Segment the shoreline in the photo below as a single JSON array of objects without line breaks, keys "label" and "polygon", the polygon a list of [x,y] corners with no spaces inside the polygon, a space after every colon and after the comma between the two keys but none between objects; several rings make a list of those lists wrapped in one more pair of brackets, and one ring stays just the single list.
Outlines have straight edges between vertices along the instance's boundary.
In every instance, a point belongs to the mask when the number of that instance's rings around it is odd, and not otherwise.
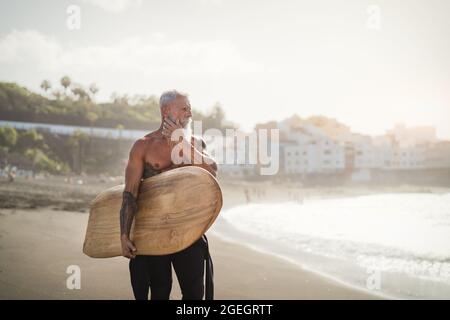
[{"label": "shoreline", "polygon": [[[69,182],[65,181],[63,177],[51,176],[46,178],[30,179],[18,177],[12,184],[0,177],[0,208],[21,209],[53,208],[68,211],[88,212],[90,201],[100,192],[106,189],[123,183],[122,178],[113,177],[109,180],[99,181],[98,179],[82,177],[73,179]],[[450,187],[427,185],[404,184],[393,186],[361,185],[350,185],[305,187],[288,183],[253,182],[243,181],[218,180],[224,194],[224,202],[223,207],[247,203],[244,189],[248,189],[249,198],[251,203],[268,203],[273,202],[296,201],[307,199],[347,197],[381,193],[402,193],[406,192],[431,193],[441,194],[450,192]]]}]

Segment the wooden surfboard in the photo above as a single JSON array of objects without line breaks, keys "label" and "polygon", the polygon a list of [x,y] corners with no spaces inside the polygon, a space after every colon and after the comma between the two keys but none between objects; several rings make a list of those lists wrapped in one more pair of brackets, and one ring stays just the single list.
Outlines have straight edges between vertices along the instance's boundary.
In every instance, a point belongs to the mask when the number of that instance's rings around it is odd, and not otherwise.
[{"label": "wooden surfboard", "polygon": [[[160,173],[141,182],[138,198],[138,210],[131,229],[130,237],[136,246],[138,255],[161,255],[173,253],[183,250],[195,242],[206,232],[216,219],[222,207],[222,193],[217,180],[207,170],[194,166],[185,166]],[[83,248],[83,252],[90,257],[99,258],[122,256],[120,236],[120,211],[122,203],[122,195],[124,188],[123,184],[103,191],[91,202],[88,224]]]}]

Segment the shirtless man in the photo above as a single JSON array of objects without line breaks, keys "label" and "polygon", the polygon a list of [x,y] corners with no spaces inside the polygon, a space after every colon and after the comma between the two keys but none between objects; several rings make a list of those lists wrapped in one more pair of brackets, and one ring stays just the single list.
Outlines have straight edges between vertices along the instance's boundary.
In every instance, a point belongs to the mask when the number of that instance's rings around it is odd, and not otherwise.
[{"label": "shirtless man", "polygon": [[[173,90],[163,93],[160,99],[161,125],[157,130],[148,134],[134,143],[129,154],[129,158],[125,174],[125,184],[120,219],[122,255],[130,259],[129,267],[132,287],[135,298],[147,300],[149,289],[151,290],[151,299],[169,299],[172,283],[172,277],[171,264],[174,268],[182,291],[183,299],[202,299],[205,289],[203,284],[204,266],[204,259],[212,265],[207,246],[203,237],[189,247],[177,253],[159,256],[143,255],[137,255],[135,246],[129,237],[133,219],[137,211],[137,198],[141,180],[173,168],[185,165],[195,165],[206,169],[216,177],[217,166],[213,159],[206,153],[204,141],[190,135],[190,125],[192,117],[190,104],[186,95]],[[182,150],[191,150],[191,154],[179,152],[184,161],[180,165],[178,160],[174,162],[172,149],[182,146]],[[183,133],[177,141],[172,137],[181,131]],[[209,292],[210,299],[213,294]]]}]

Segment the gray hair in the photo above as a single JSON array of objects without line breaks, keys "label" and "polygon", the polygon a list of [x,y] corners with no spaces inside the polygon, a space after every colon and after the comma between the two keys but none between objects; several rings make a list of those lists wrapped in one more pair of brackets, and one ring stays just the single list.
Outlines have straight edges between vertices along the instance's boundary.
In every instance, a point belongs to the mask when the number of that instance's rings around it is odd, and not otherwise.
[{"label": "gray hair", "polygon": [[160,109],[164,108],[166,106],[173,101],[180,97],[187,97],[188,95],[184,93],[182,93],[176,90],[168,90],[170,91],[166,91],[161,95],[159,103]]}]

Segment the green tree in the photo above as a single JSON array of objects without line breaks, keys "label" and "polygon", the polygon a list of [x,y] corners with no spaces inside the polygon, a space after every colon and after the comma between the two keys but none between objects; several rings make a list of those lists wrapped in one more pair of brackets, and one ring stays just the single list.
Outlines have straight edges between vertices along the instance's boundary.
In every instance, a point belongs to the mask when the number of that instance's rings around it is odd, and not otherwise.
[{"label": "green tree", "polygon": [[220,103],[216,103],[213,107],[212,113],[211,114],[211,118],[217,128],[220,128],[225,118],[225,113]]},{"label": "green tree", "polygon": [[41,170],[49,172],[54,173],[68,172],[68,168],[66,164],[52,159],[40,149],[36,148],[30,148],[26,149],[24,155],[32,161],[35,169]]},{"label": "green tree", "polygon": [[65,76],[61,78],[60,82],[63,87],[64,87],[64,88],[66,92],[68,87],[69,88],[71,84],[71,79],[67,76]]},{"label": "green tree", "polygon": [[93,83],[89,86],[89,90],[92,94],[94,98],[96,94],[99,90],[98,86],[94,83]]},{"label": "green tree", "polygon": [[9,150],[16,145],[18,137],[17,131],[13,127],[9,126],[3,126],[5,127],[0,127],[0,147],[4,147],[8,150]]},{"label": "green tree", "polygon": [[51,83],[47,80],[43,80],[41,83],[40,87],[45,91],[43,92],[47,92],[51,87]]},{"label": "green tree", "polygon": [[193,111],[193,116],[195,120],[201,120],[203,123],[203,129],[206,130],[210,128],[221,129],[222,129],[224,120],[225,120],[225,113],[222,107],[219,103],[215,103],[207,115],[202,114],[201,112]]},{"label": "green tree", "polygon": [[86,118],[89,122],[90,124],[91,129],[93,125],[96,122],[99,117],[98,116],[95,112],[89,111],[86,114]]},{"label": "green tree", "polygon": [[14,148],[15,151],[22,152],[29,148],[38,148],[46,150],[48,147],[45,143],[43,136],[34,129],[30,129],[22,132],[19,134],[17,142]]},{"label": "green tree", "polygon": [[90,101],[90,99],[89,95],[84,88],[80,85],[76,85],[72,87],[71,90],[74,96],[75,96],[79,99],[78,100]]},{"label": "green tree", "polygon": [[58,90],[54,90],[52,93],[52,94],[56,99],[57,100],[61,100],[62,96],[63,98],[64,92],[60,91],[62,90],[56,89]]}]

